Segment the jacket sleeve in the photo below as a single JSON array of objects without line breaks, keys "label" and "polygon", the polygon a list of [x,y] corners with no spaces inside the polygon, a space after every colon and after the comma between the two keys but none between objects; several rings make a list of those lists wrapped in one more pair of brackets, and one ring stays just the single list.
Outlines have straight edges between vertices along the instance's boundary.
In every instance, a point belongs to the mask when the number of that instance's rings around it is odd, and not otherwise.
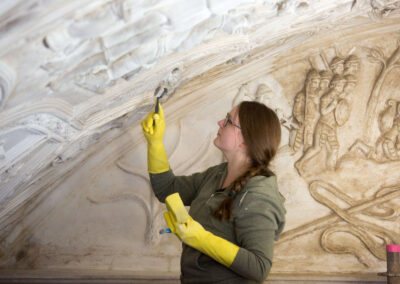
[{"label": "jacket sleeve", "polygon": [[239,214],[235,217],[234,221],[236,240],[240,248],[236,257],[230,268],[238,274],[246,278],[254,280],[261,283],[266,279],[270,271],[272,265],[274,242],[278,237],[283,228],[285,221],[285,211],[282,200],[273,196],[266,196],[263,194],[249,192],[240,208]]},{"label": "jacket sleeve", "polygon": [[163,203],[165,202],[165,198],[171,194],[178,192],[185,206],[190,206],[195,197],[197,196],[203,182],[212,174],[215,167],[212,167],[201,173],[196,173],[189,176],[175,176],[172,170],[163,173],[157,174],[150,174],[150,181],[154,192],[158,200]]}]

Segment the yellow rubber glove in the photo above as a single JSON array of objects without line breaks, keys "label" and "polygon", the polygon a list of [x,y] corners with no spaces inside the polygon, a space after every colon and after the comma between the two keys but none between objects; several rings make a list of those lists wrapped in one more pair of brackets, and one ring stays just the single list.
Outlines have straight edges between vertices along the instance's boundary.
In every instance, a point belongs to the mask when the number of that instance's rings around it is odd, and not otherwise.
[{"label": "yellow rubber glove", "polygon": [[163,136],[165,129],[165,123],[163,110],[160,103],[159,106],[159,114],[155,114],[153,110],[141,123],[143,132],[146,139],[148,143],[148,172],[154,174],[161,173],[165,172],[169,170],[169,165],[167,155],[163,145]]},{"label": "yellow rubber glove", "polygon": [[175,193],[170,195],[165,199],[165,202],[168,212],[172,214],[174,218],[175,221],[179,223],[184,223],[188,221],[189,215],[180,197],[179,193]]},{"label": "yellow rubber glove", "polygon": [[212,258],[216,261],[227,267],[229,267],[233,262],[239,250],[238,246],[220,237],[216,236],[210,232],[205,230],[201,224],[193,220],[190,216],[186,223],[181,224],[176,221],[173,214],[169,212],[165,212],[164,215],[166,222],[172,233],[176,234],[181,241],[205,254]]}]

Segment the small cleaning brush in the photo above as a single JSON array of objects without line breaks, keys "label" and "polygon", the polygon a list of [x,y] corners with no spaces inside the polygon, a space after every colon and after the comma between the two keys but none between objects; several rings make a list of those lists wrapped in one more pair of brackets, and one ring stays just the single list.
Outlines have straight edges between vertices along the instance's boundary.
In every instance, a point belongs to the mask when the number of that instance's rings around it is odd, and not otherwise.
[{"label": "small cleaning brush", "polygon": [[155,109],[155,113],[158,114],[159,112],[159,101],[162,97],[168,93],[168,89],[164,87],[161,93],[161,86],[159,86],[155,91],[156,103]]}]

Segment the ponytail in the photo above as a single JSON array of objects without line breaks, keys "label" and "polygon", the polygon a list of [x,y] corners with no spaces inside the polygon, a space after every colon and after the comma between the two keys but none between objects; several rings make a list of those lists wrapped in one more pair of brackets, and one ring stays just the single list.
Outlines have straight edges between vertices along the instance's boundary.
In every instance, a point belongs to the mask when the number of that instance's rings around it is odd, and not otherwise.
[{"label": "ponytail", "polygon": [[268,177],[274,175],[265,165],[259,165],[251,168],[233,182],[232,188],[227,198],[224,199],[216,209],[213,214],[217,219],[222,220],[230,220],[232,217],[232,207],[233,201],[242,189],[249,179],[255,176],[259,175],[263,175]]}]

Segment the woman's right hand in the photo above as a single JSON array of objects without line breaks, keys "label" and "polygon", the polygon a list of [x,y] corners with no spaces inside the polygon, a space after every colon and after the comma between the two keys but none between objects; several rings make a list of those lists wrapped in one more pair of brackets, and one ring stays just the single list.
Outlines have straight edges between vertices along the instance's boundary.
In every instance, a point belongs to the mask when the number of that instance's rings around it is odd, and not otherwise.
[{"label": "woman's right hand", "polygon": [[163,110],[160,104],[159,107],[159,113],[155,114],[153,110],[141,123],[144,135],[148,143],[148,169],[149,173],[156,174],[165,172],[169,170],[169,165],[167,155],[165,149],[163,145],[163,136],[165,129],[165,123]]},{"label": "woman's right hand", "polygon": [[159,104],[159,113],[157,114],[153,112],[155,111],[150,112],[146,118],[141,122],[143,132],[148,144],[153,144],[162,143],[163,141],[163,137],[165,129],[165,122],[163,110],[161,104]]}]

